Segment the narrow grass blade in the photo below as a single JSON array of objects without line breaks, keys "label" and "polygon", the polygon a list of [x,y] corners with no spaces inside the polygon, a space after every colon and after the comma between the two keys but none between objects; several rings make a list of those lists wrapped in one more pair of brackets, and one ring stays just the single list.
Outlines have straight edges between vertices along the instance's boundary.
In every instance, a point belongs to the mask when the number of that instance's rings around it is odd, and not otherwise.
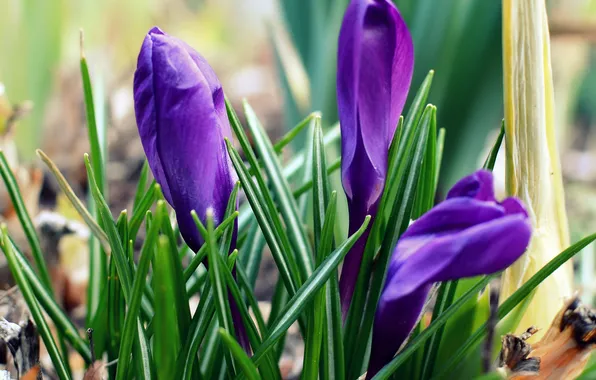
[{"label": "narrow grass blade", "polygon": [[[345,365],[343,341],[343,325],[339,293],[339,287],[337,270],[334,270],[326,286],[325,304],[326,310],[325,327],[322,351],[324,371],[322,375],[322,379],[336,379],[340,380],[345,378]],[[323,225],[321,241],[322,243],[321,248],[325,251],[330,252],[333,245],[333,230],[335,222],[336,209],[337,205],[337,196],[335,190],[331,196],[325,216],[325,221]]]},{"label": "narrow grass blade", "polygon": [[280,241],[280,237],[274,230],[270,222],[271,217],[268,212],[263,206],[265,202],[261,197],[252,180],[245,165],[242,162],[237,152],[231,145],[229,141],[226,141],[229,155],[239,177],[245,192],[247,198],[264,235],[285,285],[290,294],[295,294],[297,287],[300,281],[296,263],[293,256]]},{"label": "narrow grass blade", "polygon": [[312,254],[305,230],[299,218],[298,208],[287,181],[283,175],[281,166],[272,145],[254,111],[247,102],[244,102],[244,110],[248,123],[249,128],[253,136],[255,146],[264,164],[264,168],[271,185],[271,191],[275,197],[286,228],[286,232],[289,238],[290,243],[294,251],[299,270],[303,279],[306,279],[313,271]]},{"label": "narrow grass blade", "polygon": [[434,205],[435,195],[435,180],[437,168],[436,138],[437,134],[436,123],[436,111],[431,114],[429,134],[424,158],[423,159],[419,181],[417,187],[415,202],[412,213],[412,219],[417,219],[427,211]]},{"label": "narrow grass blade", "polygon": [[[118,358],[118,363],[116,379],[125,379],[128,372],[128,367],[130,363],[130,357],[134,341],[141,338],[144,333],[139,325],[138,319],[142,296],[147,274],[148,274],[151,261],[153,257],[160,225],[165,212],[165,204],[161,201],[157,207],[155,217],[152,222],[145,241],[141,250],[139,262],[132,287],[131,291],[123,291],[127,300],[128,308],[124,323],[123,333]],[[121,270],[117,270],[121,276]],[[136,359],[137,361],[144,357]]]},{"label": "narrow grass blade", "polygon": [[137,188],[135,194],[133,202],[133,207],[132,209],[134,213],[138,206],[140,201],[146,192],[149,169],[148,161],[145,159],[143,163],[137,184]]},{"label": "narrow grass blade", "polygon": [[66,365],[53,338],[50,330],[47,324],[31,286],[15,253],[12,248],[12,244],[9,238],[5,225],[1,225],[2,241],[1,247],[4,253],[13,276],[29,308],[29,310],[39,332],[53,364],[58,377],[63,380],[71,379]]},{"label": "narrow grass blade", "polygon": [[[331,251],[333,244],[333,228],[335,220],[335,206],[327,208],[329,201],[329,185],[326,172],[325,155],[322,142],[322,130],[320,118],[314,119],[312,171],[311,177],[313,182],[313,221],[315,248],[315,262],[318,266]],[[316,294],[311,308],[309,312],[309,321],[306,342],[302,379],[316,379],[319,371],[319,360],[322,350],[326,355],[330,348],[333,352],[335,347],[329,347],[329,338],[333,344],[333,336],[324,330],[327,326],[327,305],[328,301],[327,294],[327,284]],[[331,363],[324,360],[321,362],[327,374]],[[335,270],[330,281],[337,280],[337,274]],[[330,210],[331,214],[326,214],[326,210]],[[336,198],[334,192],[334,203]]]},{"label": "narrow grass blade", "polygon": [[[293,196],[297,199],[307,192],[311,189],[313,185],[312,180],[308,180],[302,185],[293,191]],[[341,168],[341,157],[338,157],[336,160],[331,163],[327,169],[327,175],[329,176],[334,173],[339,169]]]},{"label": "narrow grass blade", "polygon": [[[252,317],[249,313],[242,296],[239,287],[230,270],[226,268],[222,256],[216,256],[216,258],[219,262],[220,268],[222,268],[221,272],[229,289],[229,294],[231,294],[237,306],[242,318],[242,322],[247,332],[251,347],[257,347],[261,345],[262,341],[257,328]],[[270,357],[258,367],[262,372],[265,379],[281,379],[281,375],[277,366],[275,366],[274,361]],[[264,328],[264,324],[261,316],[261,323],[263,323],[261,328]],[[238,268],[236,268],[237,276],[238,278]],[[257,306],[257,313],[258,311],[258,304]]]},{"label": "narrow grass blade", "polygon": [[90,76],[87,62],[83,48],[83,33],[81,29],[81,36],[80,67],[83,86],[85,106],[86,111],[88,132],[91,151],[91,157],[93,170],[96,178],[97,184],[101,194],[105,196],[105,178],[104,155],[100,138],[100,132],[96,123],[95,106],[93,98],[93,94]]},{"label": "narrow grass blade", "polygon": [[370,216],[367,216],[362,226],[347,240],[343,243],[332,253],[331,253],[307,280],[304,284],[288,303],[288,305],[284,311],[269,330],[269,334],[253,356],[253,362],[259,363],[273,346],[277,340],[289,327],[296,320],[300,314],[313,298],[319,289],[323,286],[349,250],[366,229],[370,220]]},{"label": "narrow grass blade", "polygon": [[256,380],[261,379],[255,366],[252,362],[248,356],[232,336],[225,329],[219,328],[218,333],[224,343],[228,349],[235,359],[243,373],[249,380]]},{"label": "narrow grass blade", "polygon": [[503,119],[501,128],[499,134],[484,163],[482,168],[492,171],[494,167],[501,145],[505,135],[505,122]]},{"label": "narrow grass blade", "polygon": [[153,352],[156,359],[158,379],[165,379],[171,376],[173,372],[176,358],[172,353],[179,352],[182,334],[181,327],[178,322],[178,313],[184,310],[177,310],[176,279],[175,280],[176,272],[171,262],[171,249],[168,237],[161,235],[158,240],[158,244],[153,264],[153,270],[152,283],[155,295],[155,312],[154,319],[155,331],[153,341]]},{"label": "narrow grass blade", "polygon": [[[183,270],[184,281],[188,282],[192,275],[199,266],[207,256],[207,246],[203,244],[199,250],[196,254],[191,260],[188,266]],[[234,222],[238,216],[238,212],[236,211],[222,221],[214,231],[216,239],[220,239],[223,235],[225,231],[233,228]]]},{"label": "narrow grass blade", "polygon": [[[211,288],[211,282],[207,281],[201,295],[199,304],[192,319],[188,337],[186,340],[182,349],[178,355],[176,363],[176,370],[174,378],[179,379],[189,380],[193,378],[194,371],[199,369],[193,367],[198,350],[204,339],[215,313],[215,309],[213,292]],[[228,261],[228,268],[231,270],[233,262]],[[231,255],[228,258],[230,261]]]},{"label": "narrow grass blade", "polygon": [[[87,128],[90,146],[91,162],[100,194],[107,200],[107,192],[105,168],[105,164],[107,160],[107,152],[105,148],[105,125],[102,123],[98,124],[95,109],[96,104],[94,100],[92,86],[87,61],[84,53],[83,38],[83,32],[81,29],[80,34],[80,66],[87,122]],[[88,286],[87,317],[91,316],[98,312],[97,307],[101,296],[101,292],[105,291],[108,266],[107,265],[107,257],[99,248],[96,240],[91,238],[89,242],[89,277]],[[89,207],[93,216],[95,213],[95,207],[93,198],[89,198]],[[102,116],[99,120],[103,120]]]},{"label": "narrow grass blade", "polygon": [[249,289],[253,289],[255,285],[261,263],[263,251],[265,244],[265,240],[263,235],[259,228],[258,223],[254,223],[249,232],[249,235],[253,237],[250,240],[250,244],[245,244],[244,253],[239,257],[245,270],[247,279],[247,284],[249,285]]},{"label": "narrow grass blade", "polygon": [[111,251],[107,235],[97,223],[94,218],[85,207],[84,205],[76,195],[54,162],[42,151],[38,149],[36,152],[38,156],[46,165],[57,181],[58,185],[69,200],[75,209],[89,228],[92,234],[99,240],[103,250],[109,255]]},{"label": "narrow grass blade", "polygon": [[[187,336],[191,318],[190,313],[188,296],[186,290],[182,266],[178,254],[178,248],[176,244],[176,237],[172,228],[169,218],[162,218],[161,230],[167,238],[168,247],[158,250],[153,263],[160,266],[161,281],[154,282],[153,285],[159,287],[162,294],[162,301],[168,302],[171,308],[173,304],[176,328],[180,337]],[[169,351],[173,353],[178,351]],[[158,271],[154,270],[155,274]]]},{"label": "narrow grass blade", "polygon": [[117,270],[124,294],[128,305],[130,301],[131,284],[132,284],[130,269],[123,245],[113,220],[109,207],[99,191],[91,166],[88,155],[86,153],[84,157],[91,192],[98,210],[99,215],[101,216],[109,244],[111,248],[111,253],[115,260]]},{"label": "narrow grass blade", "polygon": [[137,235],[146,213],[151,207],[155,201],[159,198],[161,191],[160,185],[155,182],[151,185],[140,199],[133,209],[133,213],[129,225],[131,226],[129,227],[131,239],[135,240]]},{"label": "narrow grass blade", "polygon": [[27,238],[36,267],[40,278],[46,289],[51,290],[52,288],[51,281],[37,234],[35,228],[27,210],[16,180],[3,152],[0,150],[0,174],[4,182],[14,208]]},{"label": "narrow grass blade", "polygon": [[[227,292],[227,286],[221,272],[226,269],[221,267],[218,258],[220,254],[216,245],[216,240],[214,232],[213,213],[213,209],[207,209],[206,213],[207,225],[207,231],[205,243],[208,247],[208,257],[210,265],[208,270],[212,288],[214,289],[215,303],[219,325],[227,331],[233,336],[235,336],[235,330],[232,318]],[[235,366],[233,360],[229,353],[225,355],[228,368],[233,378],[235,372]],[[195,223],[200,224],[200,221],[196,217]]]},{"label": "narrow grass blade", "polygon": [[309,126],[312,120],[317,117],[321,117],[320,112],[313,112],[301,121],[293,128],[289,131],[272,146],[277,154],[281,153],[285,147],[293,141],[296,137],[298,135],[308,126]]}]

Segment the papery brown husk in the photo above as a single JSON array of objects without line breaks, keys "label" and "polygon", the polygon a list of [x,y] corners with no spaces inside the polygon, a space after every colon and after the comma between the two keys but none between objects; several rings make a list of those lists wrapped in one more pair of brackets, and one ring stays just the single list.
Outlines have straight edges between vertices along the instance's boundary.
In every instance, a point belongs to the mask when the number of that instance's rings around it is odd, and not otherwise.
[{"label": "papery brown husk", "polygon": [[580,304],[579,299],[575,298],[568,302],[556,316],[546,333],[538,343],[530,345],[525,340],[537,330],[532,328],[520,336],[509,334],[502,338],[503,346],[500,357],[501,365],[507,367],[509,374],[508,379],[522,380],[529,379],[535,380],[542,379],[573,379],[579,376],[582,372],[596,343],[596,314],[590,309]]}]

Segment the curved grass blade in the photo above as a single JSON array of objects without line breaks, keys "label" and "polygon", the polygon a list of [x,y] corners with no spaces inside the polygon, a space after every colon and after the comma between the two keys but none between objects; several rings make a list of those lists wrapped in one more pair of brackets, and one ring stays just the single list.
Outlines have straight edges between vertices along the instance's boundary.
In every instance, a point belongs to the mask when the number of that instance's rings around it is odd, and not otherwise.
[{"label": "curved grass blade", "polygon": [[362,226],[347,240],[324,260],[320,265],[288,303],[288,305],[269,330],[269,334],[255,353],[252,359],[254,363],[258,364],[272,347],[276,342],[296,319],[325,283],[353,245],[366,229],[370,220],[370,216],[367,216]]},{"label": "curved grass blade", "polygon": [[281,153],[285,147],[295,139],[297,135],[298,135],[311,123],[314,118],[318,117],[320,118],[321,116],[319,112],[313,112],[301,121],[293,128],[289,131],[272,146],[276,153]]},{"label": "curved grass blade", "polygon": [[154,202],[158,199],[161,192],[159,183],[158,185],[155,181],[149,187],[145,193],[135,205],[133,209],[133,214],[130,221],[130,228],[129,228],[131,239],[135,240],[146,213],[151,207]]},{"label": "curved grass blade", "polygon": [[255,186],[250,176],[246,167],[241,160],[236,150],[232,147],[230,142],[226,140],[229,155],[239,177],[245,192],[247,198],[264,235],[285,285],[290,294],[295,294],[297,287],[300,281],[296,263],[292,254],[288,254],[290,249],[286,250],[285,244],[281,243],[279,235],[276,232],[270,222],[271,217],[267,209],[263,206],[265,202]]},{"label": "curved grass blade", "polygon": [[[184,281],[188,282],[192,275],[199,266],[207,256],[207,246],[203,244],[195,256],[191,260],[188,266],[183,270]],[[218,239],[223,236],[224,232],[232,227],[235,220],[239,214],[237,211],[236,211],[222,221],[217,227],[214,232],[215,234],[215,238]]]},{"label": "curved grass blade", "polygon": [[[312,180],[309,180],[293,191],[293,196],[297,199],[307,192],[312,188],[313,184]],[[341,157],[339,157],[331,163],[327,169],[327,174],[328,176],[334,173],[341,168]]]},{"label": "curved grass blade", "polygon": [[0,174],[3,179],[15,211],[24,231],[31,249],[31,253],[35,262],[38,274],[42,282],[46,288],[51,291],[52,287],[51,281],[37,234],[35,228],[27,210],[17,182],[2,150],[0,152]]},{"label": "curved grass blade", "polygon": [[84,205],[76,195],[56,165],[42,150],[38,149],[36,153],[40,159],[44,162],[57,181],[58,185],[69,200],[72,205],[81,217],[92,233],[99,241],[104,251],[109,255],[111,250],[107,235],[97,223],[94,218],[85,207]]},{"label": "curved grass blade", "polygon": [[146,192],[149,169],[148,161],[145,159],[139,175],[139,179],[137,183],[137,187],[134,198],[133,203],[133,208],[132,206],[133,213],[135,212],[141,199]]},{"label": "curved grass blade", "polygon": [[6,225],[1,225],[2,242],[1,247],[4,253],[13,276],[23,296],[26,301],[32,317],[41,336],[59,378],[63,380],[68,380],[70,377],[67,367],[52,336],[50,329],[46,322],[30,284],[27,279],[16,255],[12,248],[12,244],[8,236]]},{"label": "curved grass blade", "polygon": [[[242,318],[242,322],[246,329],[252,347],[258,347],[262,342],[261,338],[252,318],[248,311],[241,294],[239,287],[230,270],[226,269],[222,256],[216,256],[216,258],[219,262],[222,274],[228,287],[229,291],[237,305]],[[264,378],[269,379],[282,379],[278,369],[274,364],[270,357],[260,366]],[[238,275],[238,267],[236,267],[236,272]]]},{"label": "curved grass blade", "polygon": [[[100,123],[98,123],[95,110],[96,104],[94,99],[90,75],[83,44],[84,40],[83,32],[81,28],[80,35],[80,68],[87,122],[87,127],[90,146],[91,159],[91,163],[97,183],[100,194],[107,200],[107,192],[105,166],[107,160],[106,139],[106,127],[101,112],[106,110],[102,109],[103,102],[97,104],[100,109]],[[101,297],[101,292],[105,291],[108,266],[107,263],[107,256],[99,249],[97,241],[92,237],[89,242],[89,280],[88,287],[87,320],[89,322],[94,314],[98,312],[99,301]],[[95,215],[95,206],[92,196],[89,200],[89,205],[92,215]]]},{"label": "curved grass blade", "polygon": [[236,341],[225,329],[219,328],[218,333],[224,343],[228,349],[235,359],[236,362],[242,370],[242,373],[250,380],[256,380],[261,379],[258,373],[256,368],[248,356]]},{"label": "curved grass blade", "polygon": [[[206,281],[199,304],[192,319],[188,338],[185,342],[183,348],[178,355],[176,365],[175,379],[180,379],[189,380],[193,378],[195,368],[193,367],[198,350],[204,339],[215,313],[214,299],[210,281]],[[228,268],[231,270],[233,263],[231,254],[228,258]]]},{"label": "curved grass blade", "polygon": [[[206,212],[207,228],[207,233],[205,237],[205,243],[208,247],[209,270],[208,268],[211,285],[214,290],[216,311],[218,319],[220,325],[233,336],[235,335],[235,330],[232,318],[227,292],[227,285],[223,277],[222,271],[226,268],[222,268],[218,259],[220,255],[216,245],[216,240],[214,232],[213,210],[208,208]],[[233,377],[236,371],[233,359],[227,352],[225,356],[227,364],[228,374]],[[200,225],[199,219],[195,217],[195,224]]]},{"label": "curved grass blade", "polygon": [[483,168],[492,171],[494,167],[501,145],[505,135],[505,122],[503,119],[501,128],[498,136],[490,152],[483,165]]},{"label": "curved grass blade", "polygon": [[[178,309],[178,294],[176,294],[176,289],[178,285],[176,279],[176,269],[172,262],[171,245],[170,240],[166,235],[159,236],[157,248],[153,262],[153,272],[152,281],[155,297],[155,313],[153,321],[155,327],[155,331],[153,339],[153,353],[158,360],[157,373],[159,379],[165,379],[171,376],[173,372],[176,358],[172,353],[178,353],[181,345],[181,339],[186,333],[183,329],[184,326],[179,323],[179,319],[180,315],[185,313],[183,309]],[[188,311],[188,300],[186,303],[186,311]],[[169,220],[168,222],[162,224],[169,224]],[[178,276],[178,280],[182,279]]]},{"label": "curved grass blade", "polygon": [[[118,358],[118,363],[116,379],[125,379],[128,372],[128,367],[130,363],[130,357],[134,341],[140,338],[144,333],[138,319],[144,287],[156,244],[159,228],[166,212],[164,203],[161,200],[157,205],[155,217],[153,219],[145,241],[142,248],[139,261],[133,283],[132,288],[126,295],[127,291],[124,292],[127,299],[128,308],[124,323],[123,332]],[[142,358],[149,360],[143,353]]]}]

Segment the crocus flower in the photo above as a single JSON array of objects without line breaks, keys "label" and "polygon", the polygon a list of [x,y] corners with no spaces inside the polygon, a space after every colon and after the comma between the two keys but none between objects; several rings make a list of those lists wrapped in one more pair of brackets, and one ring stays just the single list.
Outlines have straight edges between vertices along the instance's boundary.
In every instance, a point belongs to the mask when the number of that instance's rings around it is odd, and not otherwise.
[{"label": "crocus flower", "polygon": [[390,262],[385,285],[379,300],[374,323],[371,357],[367,376],[371,377],[389,362],[406,339],[419,318],[431,287],[434,283],[499,272],[515,262],[524,252],[531,238],[531,225],[526,211],[518,199],[508,198],[499,203],[495,198],[492,173],[481,170],[462,179],[449,191],[447,199],[416,220],[401,236]]},{"label": "crocus flower", "polygon": [[153,175],[161,187],[165,198],[176,211],[176,217],[184,240],[192,250],[197,251],[203,242],[190,213],[194,209],[204,223],[207,208],[212,208],[216,225],[222,221],[228,201],[236,180],[225,146],[224,138],[233,138],[226,112],[223,90],[217,77],[205,59],[184,42],[163,32],[156,26],[147,33],[140,52],[134,79],[134,101],[139,133]]},{"label": "crocus flower", "polygon": [[[154,27],[147,34],[142,45],[134,78],[134,94],[135,112],[140,136],[152,173],[162,189],[164,196],[175,211],[180,231],[187,245],[196,253],[204,243],[191,216],[191,210],[195,211],[204,224],[208,208],[213,210],[214,221],[216,225],[222,221],[236,178],[227,153],[224,139],[232,136],[225,106],[224,94],[220,83],[213,70],[202,56],[184,42]],[[244,332],[240,329],[241,319],[232,300],[232,313],[235,318],[240,342],[248,352],[250,346]],[[234,240],[231,249],[235,248]]]},{"label": "crocus flower", "polygon": [[[360,227],[366,215],[375,216],[379,200],[384,188],[387,171],[388,150],[406,99],[412,76],[414,59],[412,38],[402,17],[390,0],[352,0],[346,11],[340,31],[338,46],[337,90],[338,108],[342,137],[342,182],[348,201],[350,218],[349,229],[351,234]],[[340,283],[340,291],[344,316],[350,304],[368,233],[365,233],[344,260]]]},{"label": "crocus flower", "polygon": [[[553,86],[550,59],[548,23],[545,0],[504,0],[503,5],[503,48],[506,161],[506,187],[509,195],[519,197],[525,204],[534,228],[534,234],[527,253],[514,265],[506,271],[501,284],[501,301],[505,299],[559,253],[569,246],[569,235],[562,180],[555,130]],[[540,329],[533,339],[540,338],[567,299],[572,296],[572,267],[570,261],[543,281],[538,287],[517,328],[517,334],[533,325]]]}]

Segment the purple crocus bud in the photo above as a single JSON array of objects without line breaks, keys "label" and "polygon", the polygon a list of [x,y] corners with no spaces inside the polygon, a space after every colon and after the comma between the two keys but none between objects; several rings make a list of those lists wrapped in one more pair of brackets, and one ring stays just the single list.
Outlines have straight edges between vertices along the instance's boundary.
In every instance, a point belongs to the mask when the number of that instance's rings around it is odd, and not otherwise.
[{"label": "purple crocus bud", "polygon": [[[352,0],[346,11],[341,28],[338,45],[337,90],[338,108],[342,137],[342,182],[348,201],[350,220],[350,235],[360,227],[366,215],[375,216],[379,200],[385,186],[388,150],[407,96],[412,77],[414,56],[412,38],[402,17],[390,0]],[[344,262],[340,282],[342,308],[345,316],[350,304],[368,233],[365,233],[348,254]]]},{"label": "purple crocus bud", "polygon": [[212,207],[215,225],[222,221],[228,201],[236,180],[227,152],[224,139],[232,136],[226,112],[224,96],[221,85],[213,70],[204,58],[182,40],[172,37],[155,27],[149,31],[144,40],[138,58],[137,69],[134,76],[134,94],[135,112],[142,144],[154,177],[161,187],[165,198],[175,210],[181,234],[190,248],[196,252],[203,242],[191,216],[191,210],[195,210],[204,223],[206,210]]},{"label": "purple crocus bud", "polygon": [[[141,140],[150,168],[166,199],[175,211],[180,231],[187,245],[196,253],[204,243],[190,213],[193,209],[205,224],[207,210],[212,209],[215,225],[222,221],[236,178],[228,156],[224,138],[232,139],[232,134],[227,115],[222,87],[213,70],[202,56],[181,40],[166,34],[155,26],[147,34],[142,45],[134,78],[134,94],[135,112]],[[250,346],[238,307],[230,295],[230,305],[239,343],[250,354]],[[235,229],[231,249],[235,249]]]},{"label": "purple crocus bud", "polygon": [[531,237],[531,224],[525,209],[517,198],[508,198],[499,203],[494,196],[492,172],[480,170],[458,182],[449,192],[446,200],[433,208],[409,226],[400,239],[391,259],[386,280],[377,308],[373,330],[372,348],[367,377],[371,377],[389,362],[408,336],[419,318],[430,289],[434,283],[499,272],[512,264],[525,252]]}]

